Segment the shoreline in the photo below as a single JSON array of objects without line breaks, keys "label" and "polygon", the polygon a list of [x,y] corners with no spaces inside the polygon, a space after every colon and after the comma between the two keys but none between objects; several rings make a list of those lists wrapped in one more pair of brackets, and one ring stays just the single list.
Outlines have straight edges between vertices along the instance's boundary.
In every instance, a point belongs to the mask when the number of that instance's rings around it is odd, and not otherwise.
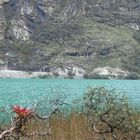
[{"label": "shoreline", "polygon": [[0,78],[9,78],[13,79],[18,78],[16,79],[20,78],[27,79],[34,78],[38,78],[40,76],[46,76],[50,74],[51,73],[43,72],[32,72],[28,71],[30,72],[25,71],[11,70],[0,70]]},{"label": "shoreline", "polygon": [[8,78],[11,79],[21,79],[19,78],[24,79],[42,79],[53,78],[57,78],[55,77],[60,78],[64,78],[77,79],[81,79],[83,78],[83,74],[82,76],[80,75],[76,75],[72,77],[68,76],[67,73],[60,73],[57,75],[53,74],[55,73],[49,72],[41,72],[37,71],[39,72],[35,71],[37,72],[27,71],[11,70],[0,70],[0,79],[4,79]]},{"label": "shoreline", "polygon": [[43,72],[35,71],[37,72],[27,71],[11,70],[0,70],[0,79],[42,79],[53,78],[57,78],[62,79],[60,78],[67,79],[95,79],[100,80],[98,79],[111,80],[140,80],[140,77],[132,78],[134,77],[126,77],[128,78],[121,76],[123,77],[118,77],[107,75],[90,75],[87,77],[84,75],[77,75],[71,76],[66,73],[61,73],[57,74],[57,75],[52,72]]}]

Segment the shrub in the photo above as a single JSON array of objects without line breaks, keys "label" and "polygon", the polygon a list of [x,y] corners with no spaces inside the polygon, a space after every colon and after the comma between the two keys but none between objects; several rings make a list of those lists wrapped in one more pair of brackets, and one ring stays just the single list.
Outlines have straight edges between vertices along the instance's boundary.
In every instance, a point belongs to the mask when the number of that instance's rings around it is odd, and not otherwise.
[{"label": "shrub", "polygon": [[93,79],[93,76],[89,74],[85,74],[84,73],[83,78],[88,79]]},{"label": "shrub", "polygon": [[75,77],[75,73],[74,73],[71,71],[70,70],[67,74],[67,78],[72,79]]},{"label": "shrub", "polygon": [[44,74],[46,75],[39,75],[38,78],[41,79],[45,79],[53,77],[49,74]]},{"label": "shrub", "polygon": [[58,72],[54,72],[53,75],[54,77],[58,77],[59,75],[59,73]]},{"label": "shrub", "polygon": [[102,87],[98,88],[89,89],[89,90],[85,95],[83,99],[84,104],[83,108],[85,113],[86,113],[88,121],[88,126],[93,129],[94,129],[94,131],[100,134],[111,134],[115,140],[116,139],[123,139],[121,138],[125,136],[119,137],[119,132],[121,132],[121,134],[129,134],[129,138],[133,139],[137,136],[139,132],[138,127],[140,125],[138,122],[138,120],[133,119],[135,115],[134,109],[132,112],[132,108],[129,105],[126,97],[122,96],[114,91],[115,90],[108,90]]},{"label": "shrub", "polygon": [[86,79],[109,79],[108,76],[95,74],[84,74],[83,78],[84,77]]},{"label": "shrub", "polygon": [[139,44],[140,44],[140,31],[136,31],[133,35],[133,38],[136,39]]},{"label": "shrub", "polygon": [[138,74],[134,72],[132,72],[124,79],[134,79],[132,80],[139,79],[140,78]]}]

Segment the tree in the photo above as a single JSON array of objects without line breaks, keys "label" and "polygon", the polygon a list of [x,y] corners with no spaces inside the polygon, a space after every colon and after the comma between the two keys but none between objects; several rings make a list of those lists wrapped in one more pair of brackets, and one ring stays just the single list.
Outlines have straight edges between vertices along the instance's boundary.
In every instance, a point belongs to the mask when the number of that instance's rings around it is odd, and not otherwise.
[{"label": "tree", "polygon": [[[134,119],[135,114],[131,107],[129,106],[127,98],[115,92],[115,90],[108,90],[103,87],[99,87],[101,88],[97,88],[89,89],[89,90],[85,95],[83,99],[84,104],[83,109],[84,107],[84,112],[86,113],[88,122],[88,126],[92,129],[97,133],[103,135],[108,134],[106,135],[111,134],[112,138],[116,140],[124,139],[127,138],[132,140],[136,140],[135,139],[139,132],[138,127],[140,125],[137,120]],[[127,136],[125,135],[126,133],[127,135]]]}]

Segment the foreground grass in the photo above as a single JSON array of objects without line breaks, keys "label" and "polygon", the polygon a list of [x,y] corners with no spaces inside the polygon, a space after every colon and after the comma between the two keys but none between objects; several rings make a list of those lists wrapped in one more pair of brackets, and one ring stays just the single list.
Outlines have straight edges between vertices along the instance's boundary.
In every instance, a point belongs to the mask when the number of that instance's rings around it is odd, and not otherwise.
[{"label": "foreground grass", "polygon": [[[49,121],[43,122],[45,121],[36,120],[30,121],[27,127],[27,131],[30,133],[35,132],[42,132],[46,131],[50,132],[50,135],[46,136],[38,136],[22,138],[20,139],[23,140],[27,139],[30,140],[103,140],[101,139],[109,140],[113,140],[112,135],[107,133],[105,134],[100,134],[96,133],[93,129],[89,127],[87,121],[88,121],[86,116],[83,114],[79,114],[75,112],[67,116],[67,117],[61,114],[52,116],[52,117]],[[126,138],[128,140],[132,140],[130,136],[132,132],[126,133],[116,130],[117,136],[118,138],[116,139],[121,140],[122,138],[122,140]],[[133,119],[139,121],[140,121],[140,114],[135,114]],[[135,140],[139,140],[140,139],[140,135],[137,135]],[[103,122],[99,127],[103,127],[104,126]]]},{"label": "foreground grass", "polygon": [[[39,121],[34,121],[30,122],[28,126],[28,130],[29,132],[38,131],[45,131],[43,130],[49,131],[50,128],[47,128],[48,125],[51,125],[51,135],[42,137],[37,137],[27,138],[30,140],[81,140],[95,139],[99,138],[101,137],[96,134],[95,133],[93,137],[93,132],[90,130],[88,130],[87,121],[85,116],[81,114],[82,115],[80,115],[76,113],[72,113],[69,117],[64,117],[63,115],[55,116],[51,118],[50,122],[46,123]],[[24,140],[24,138],[22,139]]]}]

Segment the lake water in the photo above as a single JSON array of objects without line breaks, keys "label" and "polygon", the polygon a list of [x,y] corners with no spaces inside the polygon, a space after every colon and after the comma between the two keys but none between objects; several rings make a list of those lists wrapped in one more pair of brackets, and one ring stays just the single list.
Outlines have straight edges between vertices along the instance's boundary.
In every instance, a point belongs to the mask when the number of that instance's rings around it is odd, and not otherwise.
[{"label": "lake water", "polygon": [[15,105],[30,106],[35,103],[36,99],[37,101],[41,101],[45,98],[46,102],[53,97],[58,96],[64,96],[68,99],[65,101],[69,103],[76,99],[81,97],[84,94],[88,87],[98,87],[103,86],[109,89],[115,89],[127,96],[129,100],[129,103],[135,106],[140,107],[140,80],[86,80],[80,79],[82,80],[74,79],[0,79],[0,106],[8,106]]}]

